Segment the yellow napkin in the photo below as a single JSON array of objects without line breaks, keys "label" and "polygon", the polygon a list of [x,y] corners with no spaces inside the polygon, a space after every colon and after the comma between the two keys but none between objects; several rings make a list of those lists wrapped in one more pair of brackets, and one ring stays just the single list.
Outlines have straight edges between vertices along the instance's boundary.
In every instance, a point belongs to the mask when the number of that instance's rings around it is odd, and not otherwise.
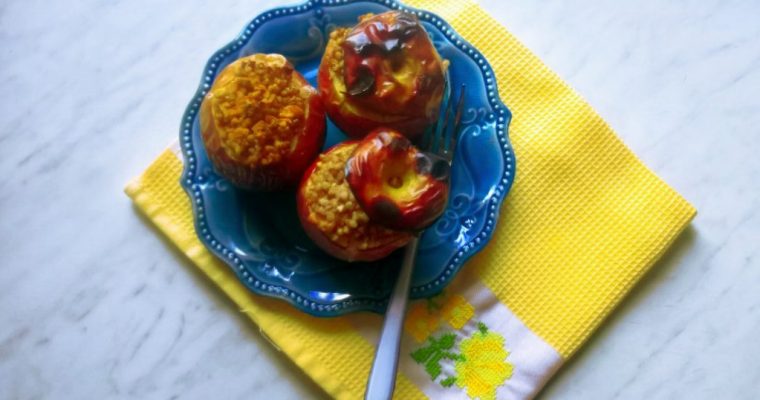
[{"label": "yellow napkin", "polygon": [[[407,3],[437,13],[486,56],[495,71],[503,101],[514,114],[509,131],[518,162],[515,184],[507,197],[493,241],[462,270],[436,312],[413,306],[407,326],[409,349],[418,351],[410,358],[405,354],[395,394],[400,398],[420,398],[444,392],[450,398],[500,398],[508,392],[517,397],[532,397],[563,361],[570,357],[661,255],[695,215],[694,208],[637,160],[593,109],[480,7],[467,1],[447,2],[416,0]],[[337,398],[361,398],[374,351],[373,332],[381,326],[379,316],[358,314],[325,320],[305,315],[284,302],[253,295],[240,284],[231,270],[208,252],[195,236],[189,200],[178,184],[182,163],[174,152],[167,150],[140,176],[128,184],[126,191],[140,209],[269,336],[274,343],[327,392]],[[451,362],[440,361],[441,370],[423,352],[446,335],[444,319],[458,335]],[[511,332],[522,330],[546,347],[547,363],[533,365],[531,355],[520,355],[521,348],[532,346]],[[487,292],[495,301],[480,301],[479,292]],[[473,364],[480,353],[487,355],[483,364]],[[465,325],[477,322],[477,327],[468,331]],[[492,366],[496,372],[477,372]]]}]

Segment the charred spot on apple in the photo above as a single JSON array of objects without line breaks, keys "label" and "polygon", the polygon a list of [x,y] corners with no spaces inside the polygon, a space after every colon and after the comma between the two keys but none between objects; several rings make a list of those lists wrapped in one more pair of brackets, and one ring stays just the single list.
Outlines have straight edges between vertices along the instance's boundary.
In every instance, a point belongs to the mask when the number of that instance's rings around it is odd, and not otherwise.
[{"label": "charred spot on apple", "polygon": [[409,140],[403,137],[399,137],[394,135],[383,135],[388,137],[389,149],[393,154],[397,154],[402,153],[408,151],[409,147],[412,146]]},{"label": "charred spot on apple", "polygon": [[405,137],[395,130],[384,128],[378,128],[365,137],[357,146],[346,164],[346,179],[357,201],[372,221],[392,229],[411,231],[418,231],[429,225],[444,211],[448,198],[450,172],[447,161],[434,155],[422,152]]},{"label": "charred spot on apple", "polygon": [[430,175],[434,178],[440,181],[448,181],[450,174],[451,169],[449,163],[443,159],[439,158],[433,162],[432,167],[430,171]]},{"label": "charred spot on apple", "polygon": [[357,68],[357,74],[349,77],[347,75],[348,94],[352,96],[358,96],[370,94],[374,91],[375,81],[374,75],[370,69],[364,66]]},{"label": "charred spot on apple", "polygon": [[383,215],[392,220],[398,220],[401,216],[401,212],[398,206],[392,201],[386,198],[381,198],[375,202],[374,207],[374,214]]},{"label": "charred spot on apple", "polygon": [[411,38],[421,30],[417,17],[409,13],[399,11],[389,23],[381,19],[374,19],[373,21],[371,16],[366,16],[369,21],[366,28],[352,32],[346,39],[344,43],[344,49],[351,51],[364,56],[374,53],[383,55],[400,50],[406,40]]}]

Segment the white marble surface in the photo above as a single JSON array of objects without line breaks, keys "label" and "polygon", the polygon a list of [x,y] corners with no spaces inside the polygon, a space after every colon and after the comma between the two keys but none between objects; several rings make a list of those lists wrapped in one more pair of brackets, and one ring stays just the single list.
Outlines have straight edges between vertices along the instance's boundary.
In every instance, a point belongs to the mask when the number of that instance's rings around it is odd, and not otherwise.
[{"label": "white marble surface", "polygon": [[[0,2],[0,349],[0,399],[149,398],[318,398],[326,396],[261,338],[255,328],[138,215],[121,191],[126,180],[137,174],[176,136],[179,118],[196,85],[207,56],[236,34],[247,20],[274,1],[76,1],[8,0]],[[574,87],[600,112],[644,162],[698,207],[699,215],[687,232],[616,313],[540,395],[546,399],[754,399],[760,394],[760,180],[760,2],[715,0],[623,2],[484,0],[482,4]]]}]

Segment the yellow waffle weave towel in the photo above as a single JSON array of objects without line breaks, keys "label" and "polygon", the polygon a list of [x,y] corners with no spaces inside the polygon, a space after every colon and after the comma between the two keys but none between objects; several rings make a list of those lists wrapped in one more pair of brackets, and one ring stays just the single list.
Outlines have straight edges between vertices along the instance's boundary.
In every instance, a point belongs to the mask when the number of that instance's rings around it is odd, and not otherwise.
[{"label": "yellow waffle weave towel", "polygon": [[[532,398],[561,364],[577,350],[694,217],[695,209],[637,160],[593,109],[500,25],[476,5],[466,1],[446,2],[415,0],[407,3],[437,13],[486,56],[496,73],[502,99],[514,114],[509,131],[518,162],[517,179],[503,207],[497,231],[486,249],[470,261],[444,294],[427,302],[412,303],[407,321],[396,398]],[[382,319],[365,313],[324,320],[308,316],[281,301],[252,295],[239,283],[231,270],[208,252],[195,236],[189,200],[178,184],[183,162],[176,151],[167,150],[140,176],[128,184],[126,192],[151,221],[243,310],[286,355],[332,396],[343,399],[361,399],[373,355],[375,341]]]}]

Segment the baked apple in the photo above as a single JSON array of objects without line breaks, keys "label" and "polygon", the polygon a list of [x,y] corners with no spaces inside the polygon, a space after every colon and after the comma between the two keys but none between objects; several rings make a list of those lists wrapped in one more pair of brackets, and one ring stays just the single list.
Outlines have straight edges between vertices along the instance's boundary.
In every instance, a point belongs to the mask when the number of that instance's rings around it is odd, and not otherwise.
[{"label": "baked apple", "polygon": [[449,184],[449,165],[447,161],[437,156],[422,152],[415,147],[409,140],[398,132],[387,128],[377,128],[361,141],[346,164],[346,179],[356,199],[371,220],[390,228],[400,230],[418,231],[426,227],[438,218],[445,209],[448,200]]},{"label": "baked apple", "polygon": [[372,222],[357,202],[350,189],[344,175],[346,161],[357,147],[357,142],[345,142],[335,146],[318,157],[305,173],[297,194],[298,214],[307,235],[321,248],[332,256],[349,261],[372,261],[382,258],[408,243],[413,236],[408,233],[391,230]]},{"label": "baked apple", "polygon": [[261,191],[277,190],[296,186],[305,170],[320,151],[325,139],[325,116],[319,95],[281,54],[255,54],[237,60],[226,67],[218,76],[202,103],[200,113],[201,135],[210,160],[215,170],[237,186],[246,189]]},{"label": "baked apple", "polygon": [[352,137],[361,138],[373,129],[383,126],[395,129],[413,140],[417,140],[428,126],[437,119],[444,90],[445,74],[448,63],[440,58],[425,30],[413,14],[397,11],[391,11],[376,15],[368,14],[360,17],[359,24],[352,28],[337,28],[331,34],[318,73],[318,87],[325,103],[326,112],[339,128]]}]

